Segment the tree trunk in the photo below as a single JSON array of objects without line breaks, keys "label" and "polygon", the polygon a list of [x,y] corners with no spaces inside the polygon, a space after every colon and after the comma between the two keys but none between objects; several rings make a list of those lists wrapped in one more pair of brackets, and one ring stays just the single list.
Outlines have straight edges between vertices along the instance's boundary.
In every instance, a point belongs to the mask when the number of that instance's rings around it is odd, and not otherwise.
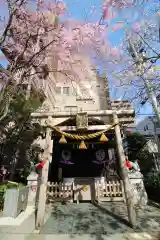
[{"label": "tree trunk", "polygon": [[37,210],[36,219],[36,229],[44,225],[45,208],[46,204],[47,185],[48,179],[49,164],[49,160],[52,156],[51,157],[52,151],[53,143],[51,139],[51,130],[49,129],[47,129],[46,138],[46,146],[44,150],[44,161],[45,163],[39,175],[38,180],[37,192],[36,201],[36,212]]},{"label": "tree trunk", "polygon": [[126,166],[126,160],[123,147],[121,135],[120,128],[118,121],[118,119],[117,114],[113,114],[113,117],[114,123],[118,123],[117,124],[115,127],[115,131],[117,147],[119,157],[119,161],[121,177],[123,182],[124,188],[124,190],[126,201],[128,213],[129,222],[132,227],[134,227],[136,224],[136,214],[134,200],[134,196],[133,192],[132,187],[129,180],[127,171]]},{"label": "tree trunk", "polygon": [[31,86],[32,82],[32,77],[30,77],[29,80],[27,87],[26,94],[26,100],[28,100],[30,98],[32,85]]}]

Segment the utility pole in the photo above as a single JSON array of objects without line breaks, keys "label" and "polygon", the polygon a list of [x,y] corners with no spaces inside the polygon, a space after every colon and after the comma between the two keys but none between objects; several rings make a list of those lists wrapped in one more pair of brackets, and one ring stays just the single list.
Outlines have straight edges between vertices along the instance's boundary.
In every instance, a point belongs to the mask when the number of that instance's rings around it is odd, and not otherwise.
[{"label": "utility pole", "polygon": [[160,171],[159,160],[160,146],[159,139],[157,134],[156,123],[154,120],[154,117],[150,117],[151,122],[152,121],[154,129],[154,139],[157,146],[157,152],[158,150],[157,154],[155,153],[153,153],[153,155],[154,165],[157,172]]},{"label": "utility pole", "polygon": [[140,76],[143,81],[145,87],[148,95],[148,97],[151,101],[152,105],[153,108],[159,124],[160,124],[160,107],[158,103],[155,95],[153,91],[153,87],[151,86],[150,82],[147,78],[146,73],[145,75],[145,70],[143,58],[140,56],[139,55],[136,50],[133,44],[129,38],[129,44],[131,49],[133,53],[138,66],[140,71],[141,71],[141,72],[143,76]]}]

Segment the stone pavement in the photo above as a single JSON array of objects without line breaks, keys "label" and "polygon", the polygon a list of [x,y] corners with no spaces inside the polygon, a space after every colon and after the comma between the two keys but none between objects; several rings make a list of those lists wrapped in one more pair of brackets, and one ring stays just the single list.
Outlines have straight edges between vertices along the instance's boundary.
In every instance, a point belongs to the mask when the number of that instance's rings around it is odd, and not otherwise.
[{"label": "stone pavement", "polygon": [[53,208],[52,213],[48,219],[45,224],[41,229],[40,233],[43,234],[92,234],[100,234],[111,235],[115,233],[120,234],[127,232],[131,233],[138,232],[155,232],[160,231],[160,209],[150,206],[145,207],[145,209],[137,209],[137,226],[133,231],[128,225],[127,218],[127,210],[125,204],[119,203],[108,202],[100,205],[93,205],[89,203],[71,204],[61,205],[63,204],[58,204]]},{"label": "stone pavement", "polygon": [[22,212],[18,215],[19,216],[15,218],[9,217],[5,217],[1,216],[0,219],[0,226],[18,226],[20,225],[27,219],[35,212],[35,207],[31,206],[27,206],[26,210]]},{"label": "stone pavement", "polygon": [[54,234],[37,234],[31,233],[33,234],[8,234],[4,235],[0,234],[0,240],[158,240],[160,239],[159,236],[155,237],[150,235],[147,233],[136,233],[131,234],[127,233],[123,234],[114,234],[107,236],[108,235],[99,234],[99,233],[91,235],[87,234],[79,235],[75,234],[71,235],[67,234],[58,234],[60,235]]},{"label": "stone pavement", "polygon": [[129,227],[127,223],[127,214],[125,205],[121,203],[107,203],[96,206],[89,203],[71,204],[62,205],[57,203],[54,208],[48,208],[48,212],[46,212],[47,219],[45,225],[41,228],[39,232],[35,232],[34,228],[35,224],[35,218],[33,214],[24,222],[20,226],[8,227],[0,227],[0,240],[63,240],[61,239],[70,240],[90,240],[92,239],[99,240],[155,240],[153,239],[160,240],[160,218],[160,210],[158,207],[148,206],[144,209],[137,209],[137,213],[138,217],[137,226],[134,230]]}]

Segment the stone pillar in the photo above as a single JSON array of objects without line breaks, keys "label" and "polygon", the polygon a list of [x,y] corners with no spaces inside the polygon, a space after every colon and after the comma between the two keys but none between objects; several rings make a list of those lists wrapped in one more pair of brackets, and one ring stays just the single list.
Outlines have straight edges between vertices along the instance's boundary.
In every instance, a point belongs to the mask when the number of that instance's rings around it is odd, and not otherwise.
[{"label": "stone pillar", "polygon": [[131,181],[132,188],[134,192],[134,197],[135,205],[142,207],[143,206],[147,205],[148,199],[148,198],[144,185],[143,179],[143,175],[139,172],[138,171],[136,172],[131,172],[129,173],[130,183]]},{"label": "stone pillar", "polygon": [[117,147],[117,149],[119,160],[119,164],[120,168],[121,176],[123,182],[124,190],[126,201],[128,213],[129,222],[132,227],[135,226],[136,222],[136,214],[134,201],[133,196],[132,186],[129,179],[126,167],[126,160],[122,141],[120,128],[119,121],[118,117],[116,113],[113,114],[113,119],[115,126],[115,135]]},{"label": "stone pillar", "polygon": [[36,196],[37,188],[38,174],[35,172],[31,172],[29,176],[27,178],[27,182],[28,180],[27,184],[29,187],[28,203],[28,205],[32,205],[35,206]]}]

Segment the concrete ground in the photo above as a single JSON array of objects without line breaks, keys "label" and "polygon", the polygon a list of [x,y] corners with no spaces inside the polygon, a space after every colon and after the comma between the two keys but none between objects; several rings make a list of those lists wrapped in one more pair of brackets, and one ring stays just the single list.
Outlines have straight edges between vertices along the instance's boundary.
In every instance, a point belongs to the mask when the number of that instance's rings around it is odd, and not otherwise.
[{"label": "concrete ground", "polygon": [[80,203],[79,205],[75,204],[69,204],[65,205],[59,204],[53,209],[52,213],[49,218],[41,229],[40,234],[77,234],[81,235],[85,234],[89,234],[93,235],[98,233],[101,234],[110,235],[116,233],[118,234],[126,232],[132,233],[135,232],[155,232],[160,231],[160,209],[152,206],[148,206],[144,209],[137,209],[137,227],[133,230],[128,226],[127,217],[127,210],[125,205],[121,203],[108,203],[110,202],[99,205],[93,205],[89,203]]},{"label": "concrete ground", "polygon": [[81,236],[79,235],[57,235],[51,235],[47,234],[43,235],[44,234],[39,235],[35,234],[28,234],[30,235],[24,234],[12,234],[4,236],[3,235],[2,239],[0,234],[0,240],[159,240],[159,238],[151,238],[150,235],[146,234],[140,234],[134,235],[129,234],[114,234],[109,236],[103,235],[98,234],[94,235],[85,234]]},{"label": "concrete ground", "polygon": [[142,240],[153,239],[160,240],[160,235],[158,231],[160,231],[160,211],[159,207],[148,206],[144,209],[138,209],[137,212],[138,219],[137,226],[134,230],[129,227],[127,223],[127,216],[126,207],[121,203],[107,203],[96,206],[89,203],[72,204],[68,204],[64,205],[57,203],[54,208],[48,208],[47,217],[45,225],[41,228],[39,232],[34,232],[35,220],[34,215],[30,216],[25,222],[18,227],[0,227],[0,240],[63,240],[61,239],[69,240],[73,239],[78,240],[136,240]]}]

